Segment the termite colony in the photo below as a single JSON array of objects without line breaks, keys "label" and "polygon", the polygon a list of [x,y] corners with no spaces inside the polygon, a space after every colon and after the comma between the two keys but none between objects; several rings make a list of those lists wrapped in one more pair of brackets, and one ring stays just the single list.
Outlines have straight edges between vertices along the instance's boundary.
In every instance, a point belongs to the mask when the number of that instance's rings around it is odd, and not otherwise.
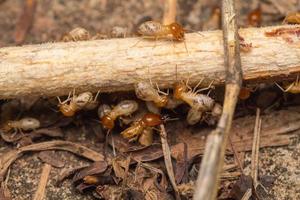
[{"label": "termite colony", "polygon": [[[179,106],[186,104],[189,110],[186,118],[187,124],[192,125],[203,122],[214,125],[220,116],[222,107],[212,98],[207,94],[199,93],[206,90],[211,90],[212,82],[208,88],[200,89],[196,91],[197,87],[201,85],[201,82],[193,89],[189,86],[188,81],[184,82],[179,82],[174,85],[173,94],[169,94],[169,91],[165,92],[161,91],[158,86],[152,83],[151,80],[142,80],[137,82],[134,86],[136,98],[130,99],[122,99],[117,102],[110,103],[102,102],[99,106],[99,91],[95,94],[88,91],[84,92],[78,92],[74,89],[63,101],[61,97],[57,97],[57,106],[54,110],[64,117],[73,119],[82,113],[97,110],[98,121],[104,130],[108,133],[119,131],[121,136],[131,141],[137,141],[141,144],[147,146],[152,144],[156,127],[170,120],[167,110],[173,111]],[[151,21],[147,21],[140,24],[136,31],[144,38],[157,40],[162,38],[184,43],[187,51],[185,41],[185,34],[186,30],[179,24],[175,22],[167,25],[164,25],[159,22]],[[4,132],[14,132],[33,131],[41,127],[40,120],[33,118],[24,118],[20,120],[10,121],[3,122],[1,130]],[[65,34],[61,39],[62,42],[73,42],[99,39],[99,34],[92,36],[86,29],[78,27]],[[125,37],[128,29],[120,27],[114,27],[110,33],[112,37]]]},{"label": "termite colony", "polygon": [[[169,92],[164,92],[159,89],[157,85],[148,80],[136,81],[138,82],[134,85],[136,98],[121,100],[112,105],[107,104],[102,101],[100,105],[99,91],[95,94],[88,92],[78,92],[74,90],[70,92],[65,100],[61,100],[61,97],[57,97],[57,111],[62,116],[66,118],[75,119],[77,115],[84,112],[88,112],[97,110],[98,119],[97,120],[105,131],[110,132],[119,132],[121,136],[129,141],[136,141],[141,144],[147,146],[152,144],[156,127],[172,119],[168,117],[168,110],[172,111],[180,105],[185,104],[189,110],[186,118],[187,124],[192,125],[203,122],[210,124],[215,124],[221,113],[221,106],[212,98],[207,94],[199,93],[205,90],[210,90],[212,87],[212,82],[208,88],[197,89],[201,82],[193,89],[188,85],[188,82],[179,82],[174,85],[173,94],[169,94]],[[37,119],[27,117],[19,120],[10,120],[2,123],[1,130],[2,132],[14,134],[30,131],[34,131],[40,128],[42,123]]]}]

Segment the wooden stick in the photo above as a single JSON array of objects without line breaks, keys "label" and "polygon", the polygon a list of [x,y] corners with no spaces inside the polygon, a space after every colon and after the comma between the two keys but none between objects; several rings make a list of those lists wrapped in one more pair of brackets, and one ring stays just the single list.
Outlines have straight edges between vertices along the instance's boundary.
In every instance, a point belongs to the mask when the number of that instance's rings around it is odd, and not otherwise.
[{"label": "wooden stick", "polygon": [[234,0],[222,0],[222,11],[224,46],[224,53],[226,76],[226,85],[225,96],[222,114],[217,127],[214,131],[211,132],[207,139],[204,155],[202,160],[197,182],[195,193],[193,198],[199,200],[212,200],[216,199],[221,170],[223,166],[226,145],[230,132],[234,112],[242,82],[242,74],[240,52],[239,39],[235,11]]},{"label": "wooden stick", "polygon": [[43,166],[41,175],[40,180],[38,186],[38,188],[34,196],[33,200],[43,200],[45,195],[46,188],[48,180],[51,170],[52,166],[46,163]]},{"label": "wooden stick", "polygon": [[176,12],[177,4],[177,0],[164,0],[164,9],[163,24],[167,25],[172,23],[176,21]]},{"label": "wooden stick", "polygon": [[[77,92],[89,91],[94,92],[100,91],[104,92],[127,91],[134,89],[134,82],[151,79],[153,83],[158,83],[160,88],[170,88],[178,80],[190,80],[191,85],[197,84],[204,77],[203,87],[208,86],[213,79],[215,84],[223,84],[225,78],[222,31],[210,31],[208,32],[201,32],[202,36],[196,33],[186,34],[186,42],[189,54],[186,52],[183,41],[176,43],[164,40],[155,41],[138,38],[131,38],[77,42],[61,43],[49,43],[38,45],[31,45],[19,47],[12,47],[0,48],[0,99],[14,98],[28,95],[47,96],[55,96],[66,95],[75,88]],[[241,54],[244,74],[244,80],[253,80],[260,81],[272,78],[285,77],[291,74],[300,72],[300,52],[299,43],[290,43],[281,37],[267,37],[264,33],[282,27],[300,30],[300,26],[286,25],[286,26],[240,29],[240,34],[246,42],[253,44],[250,52]],[[298,41],[297,34],[290,34],[290,40]],[[177,66],[177,80],[176,79],[176,64]]]}]

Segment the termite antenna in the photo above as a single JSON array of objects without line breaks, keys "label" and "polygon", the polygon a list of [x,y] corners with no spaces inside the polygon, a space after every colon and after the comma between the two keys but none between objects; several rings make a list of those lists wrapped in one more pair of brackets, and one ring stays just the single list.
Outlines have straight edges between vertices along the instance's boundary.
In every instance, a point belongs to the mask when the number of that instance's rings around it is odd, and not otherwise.
[{"label": "termite antenna", "polygon": [[213,89],[212,83],[213,85],[214,80],[212,80],[208,87],[202,88],[196,91],[195,93],[198,93],[202,91],[209,90],[209,92],[207,93],[207,97],[211,91],[212,87]]},{"label": "termite antenna", "polygon": [[162,120],[165,122],[172,121],[176,121],[180,119],[178,118],[171,118],[167,115],[163,115],[165,116],[162,116]]},{"label": "termite antenna", "polygon": [[189,86],[189,80],[191,76],[191,74],[189,74],[188,78],[185,85],[186,85],[187,89],[188,88],[191,92],[192,90],[191,86]]},{"label": "termite antenna", "polygon": [[202,78],[197,84],[192,91],[194,94],[196,90],[199,86],[200,86],[205,78]]},{"label": "termite antenna", "polygon": [[100,95],[100,90],[98,90],[95,96],[94,101],[96,101],[98,97],[99,93]]},{"label": "termite antenna", "polygon": [[59,104],[62,104],[62,102],[59,96],[57,96],[57,101],[58,99]]}]

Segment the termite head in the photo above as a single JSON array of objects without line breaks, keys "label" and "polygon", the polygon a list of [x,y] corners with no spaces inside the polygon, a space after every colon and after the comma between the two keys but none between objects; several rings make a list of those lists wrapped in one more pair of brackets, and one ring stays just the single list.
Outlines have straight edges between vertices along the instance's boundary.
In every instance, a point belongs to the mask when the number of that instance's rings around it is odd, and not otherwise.
[{"label": "termite head", "polygon": [[151,127],[159,125],[163,123],[164,123],[165,119],[160,115],[152,113],[148,113],[146,114],[145,114],[141,120],[146,126]]},{"label": "termite head", "polygon": [[59,106],[59,110],[63,115],[67,117],[71,117],[74,116],[78,108],[76,104],[72,102],[68,103],[70,104],[60,104]]},{"label": "termite head", "polygon": [[186,92],[187,88],[187,86],[182,82],[180,83],[176,83],[174,87],[173,95],[175,99],[180,99],[183,92]]},{"label": "termite head", "polygon": [[27,130],[32,130],[36,129],[40,127],[40,121],[34,118],[33,118],[28,117],[24,118],[19,121],[20,125],[21,128],[26,131]]},{"label": "termite head", "polygon": [[251,90],[249,88],[243,87],[242,87],[239,94],[239,98],[242,100],[245,100],[249,98],[251,94]]},{"label": "termite head", "polygon": [[110,106],[106,104],[103,104],[99,106],[98,109],[98,116],[100,119],[106,115],[111,112],[111,107]]},{"label": "termite head", "polygon": [[9,132],[13,127],[13,122],[12,121],[8,121],[1,127],[1,131],[5,132]]},{"label": "termite head", "polygon": [[167,105],[168,101],[168,96],[161,96],[160,100],[156,102],[155,103],[156,106],[160,108],[163,107],[165,107]]},{"label": "termite head", "polygon": [[171,33],[173,36],[175,40],[179,41],[183,41],[184,39],[184,34],[185,32],[182,26],[179,24],[175,22],[169,25],[169,26]]},{"label": "termite head", "polygon": [[104,128],[109,130],[113,129],[115,124],[113,119],[108,115],[106,115],[101,118],[101,122]]}]

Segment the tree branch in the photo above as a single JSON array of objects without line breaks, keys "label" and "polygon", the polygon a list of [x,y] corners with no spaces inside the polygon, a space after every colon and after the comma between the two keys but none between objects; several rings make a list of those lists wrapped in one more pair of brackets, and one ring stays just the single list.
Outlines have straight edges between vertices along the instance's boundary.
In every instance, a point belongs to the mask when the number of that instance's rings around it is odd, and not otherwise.
[{"label": "tree branch", "polygon": [[[196,84],[201,79],[205,77],[204,87],[214,80],[214,84],[223,84],[225,78],[224,67],[222,31],[210,31],[202,32],[203,36],[195,33],[186,34],[186,42],[189,54],[186,51],[183,43],[174,43],[170,41],[151,41],[138,38],[115,39],[64,43],[49,43],[38,45],[30,45],[19,47],[12,47],[0,48],[0,99],[14,98],[27,95],[48,96],[55,96],[66,95],[75,88],[79,92],[87,91],[96,92],[100,90],[104,92],[127,91],[132,90],[135,82],[151,78],[154,83],[158,83],[161,88],[171,88],[177,80],[185,80],[189,79],[191,84]],[[284,27],[288,29],[300,31],[300,26],[286,25],[286,26],[240,29],[240,36],[244,38],[245,42],[253,44],[250,52],[242,54],[242,61],[245,80],[255,80],[260,81],[277,77],[285,77],[290,74],[300,72],[300,49],[297,34],[288,33],[288,40],[280,36],[272,37],[266,36],[264,32],[269,32],[275,29]],[[175,74],[177,64],[177,79]]]}]

